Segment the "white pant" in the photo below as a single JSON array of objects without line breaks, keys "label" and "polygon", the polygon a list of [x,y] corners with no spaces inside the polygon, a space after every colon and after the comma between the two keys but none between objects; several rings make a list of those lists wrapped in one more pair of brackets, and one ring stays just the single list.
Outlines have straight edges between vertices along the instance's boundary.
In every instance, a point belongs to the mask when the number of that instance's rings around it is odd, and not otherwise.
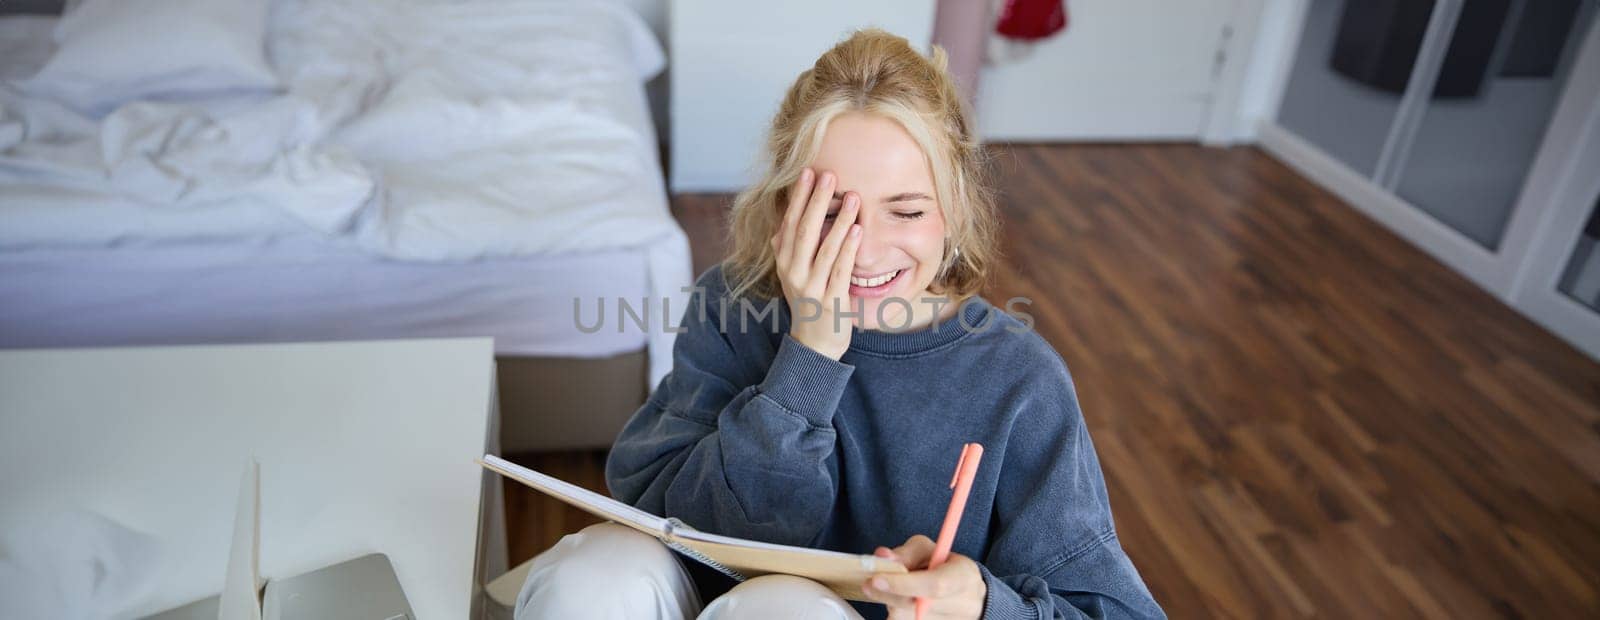
[{"label": "white pant", "polygon": [[695,586],[674,552],[652,537],[618,524],[602,523],[564,537],[553,547],[535,558],[517,600],[515,620],[531,620],[547,618],[599,618],[675,620],[696,617],[702,620],[815,618],[860,620],[860,616],[845,600],[821,584],[796,576],[768,575],[745,581],[704,607]]}]

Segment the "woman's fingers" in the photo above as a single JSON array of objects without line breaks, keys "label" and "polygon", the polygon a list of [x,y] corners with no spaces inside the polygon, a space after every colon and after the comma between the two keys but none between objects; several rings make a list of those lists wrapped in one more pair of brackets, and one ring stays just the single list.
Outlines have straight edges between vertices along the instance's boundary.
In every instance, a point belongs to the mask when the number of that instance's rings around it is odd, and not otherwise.
[{"label": "woman's fingers", "polygon": [[818,175],[817,182],[811,193],[809,201],[799,219],[790,258],[791,269],[803,269],[808,279],[820,238],[820,231],[837,184],[836,176],[829,172],[823,172]]},{"label": "woman's fingers", "polygon": [[893,550],[894,555],[910,570],[921,570],[925,568],[932,557],[936,544],[933,540],[924,535],[919,534],[911,537],[902,545]]},{"label": "woman's fingers", "polygon": [[[859,224],[850,224],[844,241],[830,271],[830,278],[826,288],[826,304],[832,304],[837,299],[841,310],[850,311],[849,302],[849,284],[857,250],[860,244],[861,228]],[[832,306],[826,309],[833,312]]]},{"label": "woman's fingers", "polygon": [[912,597],[899,594],[887,590],[888,585],[880,576],[869,579],[862,587],[863,594],[872,600],[884,604],[892,609],[897,608],[910,607],[915,603]]},{"label": "woman's fingers", "polygon": [[781,273],[785,272],[790,262],[789,258],[794,247],[795,231],[811,195],[816,175],[812,169],[805,168],[791,190],[780,228],[777,246],[777,263]]},{"label": "woman's fingers", "polygon": [[811,267],[812,278],[828,276],[851,226],[855,221],[856,215],[859,211],[859,198],[853,193],[848,193],[827,235],[823,240]]}]

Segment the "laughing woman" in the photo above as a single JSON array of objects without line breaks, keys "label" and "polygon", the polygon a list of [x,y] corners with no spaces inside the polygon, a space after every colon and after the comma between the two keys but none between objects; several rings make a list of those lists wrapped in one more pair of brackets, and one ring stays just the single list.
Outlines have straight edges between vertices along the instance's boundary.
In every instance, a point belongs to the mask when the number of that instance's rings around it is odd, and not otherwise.
[{"label": "laughing woman", "polygon": [[[915,595],[929,599],[930,618],[1163,617],[1117,537],[1101,472],[1066,366],[1030,324],[977,296],[996,264],[995,216],[982,173],[981,155],[939,51],[928,59],[891,34],[866,29],[828,51],[790,87],[771,126],[763,178],[734,201],[730,258],[701,276],[677,342],[673,370],[622,431],[607,461],[607,484],[618,499],[705,531],[759,540],[897,559],[913,572],[874,578],[862,587],[876,603],[847,603],[819,584],[788,575],[759,577],[737,585],[625,527],[600,524],[570,536],[536,559],[518,602],[517,617],[720,618],[911,617]],[[953,460],[967,441],[986,447],[949,562],[926,569],[946,504]]]}]

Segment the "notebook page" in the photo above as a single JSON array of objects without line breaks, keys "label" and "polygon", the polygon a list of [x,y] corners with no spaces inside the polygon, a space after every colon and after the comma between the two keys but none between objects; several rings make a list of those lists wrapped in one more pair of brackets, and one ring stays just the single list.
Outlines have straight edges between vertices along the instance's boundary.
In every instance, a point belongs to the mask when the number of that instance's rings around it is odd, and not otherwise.
[{"label": "notebook page", "polygon": [[860,555],[759,544],[753,547],[748,540],[736,545],[698,540],[709,536],[685,537],[686,532],[674,532],[672,546],[693,551],[690,557],[711,559],[715,566],[747,579],[774,573],[799,576],[821,583],[848,600],[871,601],[861,589],[861,585],[876,574],[885,573],[903,574],[909,572],[904,566],[893,560],[867,555]]},{"label": "notebook page", "polygon": [[486,454],[481,461],[484,466],[503,475],[605,518],[623,522],[636,528],[658,533],[664,531],[666,520],[662,518],[602,495],[542,473],[526,468],[496,456]]}]

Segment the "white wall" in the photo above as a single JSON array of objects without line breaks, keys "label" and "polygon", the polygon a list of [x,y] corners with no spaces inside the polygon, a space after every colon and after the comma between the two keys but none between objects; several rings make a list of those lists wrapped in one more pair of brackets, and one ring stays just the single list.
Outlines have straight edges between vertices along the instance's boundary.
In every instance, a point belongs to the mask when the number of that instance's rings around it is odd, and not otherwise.
[{"label": "white wall", "polygon": [[883,0],[872,2],[841,0],[814,0],[803,3],[772,3],[735,0],[700,0],[673,4],[668,17],[669,54],[673,75],[670,89],[671,191],[735,191],[748,183],[770,121],[784,93],[800,72],[814,64],[817,57],[857,27],[876,26],[907,37],[915,48],[927,50],[935,8],[932,0]]},{"label": "white wall", "polygon": [[[1077,0],[1067,3],[1071,22],[1066,32],[1037,46],[1023,61],[986,66],[980,83],[978,125],[981,136],[991,141],[1202,140],[1211,144],[1254,142],[1259,121],[1274,118],[1307,0]],[[838,0],[805,6],[703,0],[674,4],[666,12],[671,71],[685,72],[670,84],[671,110],[663,136],[672,136],[671,189],[676,192],[737,190],[747,182],[766,127],[782,93],[795,76],[851,28],[874,23],[910,38],[919,49],[927,49],[934,9],[934,0],[897,0],[859,5]],[[649,19],[662,0],[629,0]]]},{"label": "white wall", "polygon": [[1263,0],[1257,33],[1252,44],[1244,81],[1240,94],[1234,136],[1238,141],[1255,142],[1261,122],[1275,118],[1297,47],[1301,25],[1308,7],[1308,0]]}]

